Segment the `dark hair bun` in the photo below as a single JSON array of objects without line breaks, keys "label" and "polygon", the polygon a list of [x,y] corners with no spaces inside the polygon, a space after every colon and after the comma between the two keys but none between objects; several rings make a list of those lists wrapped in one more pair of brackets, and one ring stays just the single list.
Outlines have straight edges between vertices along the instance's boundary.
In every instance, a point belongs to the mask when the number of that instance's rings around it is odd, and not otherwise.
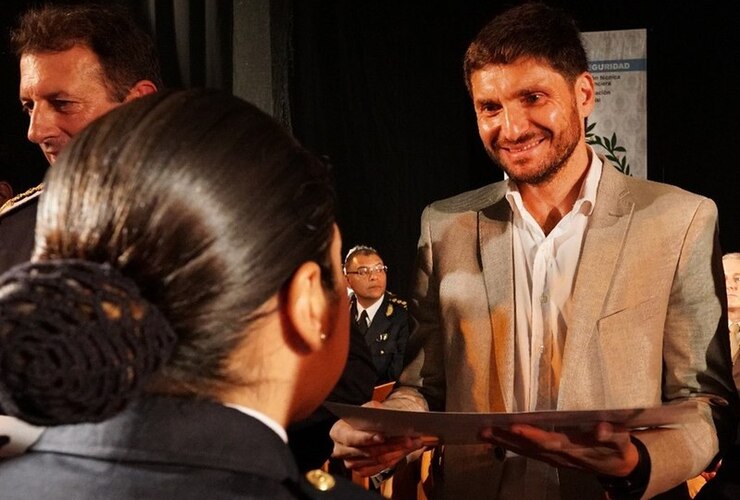
[{"label": "dark hair bun", "polygon": [[143,299],[137,286],[109,265],[76,260],[57,260],[17,266],[0,277],[0,404],[6,413],[37,425],[56,425],[103,420],[119,412],[142,388],[151,374],[155,372],[169,359],[176,342],[176,335],[158,309]]}]

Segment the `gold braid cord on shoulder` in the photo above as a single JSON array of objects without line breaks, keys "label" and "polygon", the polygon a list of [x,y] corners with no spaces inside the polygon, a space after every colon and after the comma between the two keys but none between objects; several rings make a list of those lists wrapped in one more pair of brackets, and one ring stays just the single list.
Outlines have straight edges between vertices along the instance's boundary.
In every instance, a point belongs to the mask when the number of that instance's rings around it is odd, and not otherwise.
[{"label": "gold braid cord on shoulder", "polygon": [[0,207],[0,215],[9,210],[17,204],[37,193],[43,190],[43,183],[40,184],[29,189],[9,199],[3,204]]}]

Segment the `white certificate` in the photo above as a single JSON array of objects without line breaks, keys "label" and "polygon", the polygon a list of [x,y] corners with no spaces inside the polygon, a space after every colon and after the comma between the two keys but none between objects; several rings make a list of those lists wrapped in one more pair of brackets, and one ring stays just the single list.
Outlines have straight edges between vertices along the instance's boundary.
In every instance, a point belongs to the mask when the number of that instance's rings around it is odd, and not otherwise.
[{"label": "white certificate", "polygon": [[631,429],[677,426],[698,417],[698,404],[704,398],[691,398],[669,403],[656,407],[616,409],[565,411],[547,411],[504,413],[444,412],[424,412],[356,406],[329,402],[324,403],[327,409],[357,429],[384,433],[387,437],[400,436],[423,437],[426,443],[457,444],[472,444],[479,443],[478,435],[482,429],[490,427],[508,428],[512,424],[526,424],[552,431],[566,431],[570,430],[589,431],[600,422],[607,422]]}]

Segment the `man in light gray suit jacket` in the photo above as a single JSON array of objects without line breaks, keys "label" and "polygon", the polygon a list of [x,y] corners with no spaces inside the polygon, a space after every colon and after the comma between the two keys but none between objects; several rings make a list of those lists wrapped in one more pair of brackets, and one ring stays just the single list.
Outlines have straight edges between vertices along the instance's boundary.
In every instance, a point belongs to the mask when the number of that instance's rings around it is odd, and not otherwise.
[{"label": "man in light gray suit jacket", "polygon": [[[595,91],[578,31],[570,18],[541,4],[526,4],[507,11],[484,28],[466,52],[465,73],[483,143],[491,158],[508,174],[508,180],[432,204],[423,213],[418,255],[418,271],[412,311],[419,325],[408,342],[409,357],[398,388],[383,404],[388,407],[419,410],[497,412],[644,407],[701,395],[696,416],[673,428],[633,430],[602,422],[592,429],[566,433],[522,425],[481,431],[479,445],[444,447],[433,461],[434,498],[499,498],[526,499],[655,497],[679,498],[686,493],[684,481],[702,471],[733,437],[737,399],[731,376],[722,270],[716,232],[716,208],[712,201],[670,186],[626,177],[597,155],[585,142],[585,121],[594,107]],[[336,455],[362,474],[372,474],[392,466],[422,443],[418,439],[388,440],[380,434],[352,429],[345,421],[332,428]],[[726,406],[710,406],[707,396],[728,401]]]}]

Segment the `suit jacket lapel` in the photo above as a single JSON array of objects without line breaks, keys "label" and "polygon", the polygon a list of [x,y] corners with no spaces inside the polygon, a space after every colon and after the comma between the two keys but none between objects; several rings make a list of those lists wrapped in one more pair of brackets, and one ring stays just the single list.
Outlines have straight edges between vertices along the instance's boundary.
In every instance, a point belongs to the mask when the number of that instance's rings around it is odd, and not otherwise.
[{"label": "suit jacket lapel", "polygon": [[[511,212],[510,206],[503,196],[506,187],[505,183],[500,183],[502,190],[494,204],[478,212],[478,240],[483,278],[485,284],[491,329],[488,340],[488,348],[491,353],[490,364],[487,368],[489,376],[489,399],[492,411],[513,411],[514,383],[514,301]],[[486,340],[481,339],[482,346]]]},{"label": "suit jacket lapel", "polygon": [[582,366],[579,358],[586,352],[586,346],[590,338],[596,331],[596,324],[602,313],[605,301],[611,287],[611,281],[616,267],[622,255],[624,242],[631,222],[634,205],[632,197],[623,180],[622,174],[618,173],[608,162],[604,161],[604,166],[597,193],[596,203],[585,234],[577,272],[573,286],[572,313],[565,344],[559,396],[558,407],[568,404],[568,387],[577,386],[577,380],[567,380],[574,367]]}]

